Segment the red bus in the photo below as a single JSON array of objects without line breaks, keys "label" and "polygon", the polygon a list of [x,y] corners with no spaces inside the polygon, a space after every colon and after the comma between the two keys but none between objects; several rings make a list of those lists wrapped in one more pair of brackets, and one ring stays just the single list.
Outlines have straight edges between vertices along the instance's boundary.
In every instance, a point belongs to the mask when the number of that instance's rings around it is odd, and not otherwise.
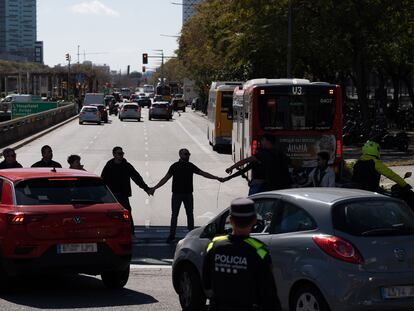
[{"label": "red bus", "polygon": [[233,95],[233,119],[232,142],[232,155],[235,162],[248,157],[255,153],[262,135],[268,133],[275,136],[277,144],[291,159],[292,168],[303,173],[308,172],[316,166],[317,152],[326,151],[330,154],[330,163],[339,175],[342,158],[342,98],[340,86],[323,82],[316,82],[312,83],[308,80],[302,79],[255,79],[246,82],[242,88],[236,88]]}]

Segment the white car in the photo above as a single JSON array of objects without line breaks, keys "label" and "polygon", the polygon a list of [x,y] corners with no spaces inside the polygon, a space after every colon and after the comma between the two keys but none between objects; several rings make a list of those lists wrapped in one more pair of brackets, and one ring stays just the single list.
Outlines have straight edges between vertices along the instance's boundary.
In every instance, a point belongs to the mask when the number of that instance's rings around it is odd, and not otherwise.
[{"label": "white car", "polygon": [[99,111],[97,106],[83,106],[80,112],[79,117],[79,124],[83,124],[85,122],[90,122],[97,123],[99,126],[101,123],[101,115]]},{"label": "white car", "polygon": [[125,119],[136,119],[137,121],[141,121],[141,107],[136,103],[124,103],[121,107],[119,111],[119,118],[122,122]]}]

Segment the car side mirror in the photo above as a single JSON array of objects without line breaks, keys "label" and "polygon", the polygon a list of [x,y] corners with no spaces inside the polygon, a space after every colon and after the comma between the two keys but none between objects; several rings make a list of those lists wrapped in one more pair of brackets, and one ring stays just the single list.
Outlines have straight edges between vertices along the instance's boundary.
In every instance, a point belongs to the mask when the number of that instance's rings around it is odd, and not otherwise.
[{"label": "car side mirror", "polygon": [[404,176],[404,179],[410,178],[412,176],[412,172],[406,172]]}]

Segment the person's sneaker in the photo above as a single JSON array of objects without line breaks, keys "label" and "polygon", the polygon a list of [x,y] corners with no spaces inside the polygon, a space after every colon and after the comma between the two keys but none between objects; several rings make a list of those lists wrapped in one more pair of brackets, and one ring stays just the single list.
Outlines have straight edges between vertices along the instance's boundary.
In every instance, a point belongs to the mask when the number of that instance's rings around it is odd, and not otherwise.
[{"label": "person's sneaker", "polygon": [[169,244],[173,243],[175,239],[175,237],[172,237],[170,236],[166,239],[166,243]]}]

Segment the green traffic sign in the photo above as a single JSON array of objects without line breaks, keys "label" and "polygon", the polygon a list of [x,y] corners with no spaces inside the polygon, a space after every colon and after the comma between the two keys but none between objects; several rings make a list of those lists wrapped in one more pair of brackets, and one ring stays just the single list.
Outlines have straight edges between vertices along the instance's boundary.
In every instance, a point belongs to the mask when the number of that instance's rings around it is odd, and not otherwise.
[{"label": "green traffic sign", "polygon": [[57,108],[57,102],[30,101],[32,102],[12,102],[12,119],[13,119],[26,116],[33,114],[46,111],[48,110]]}]

